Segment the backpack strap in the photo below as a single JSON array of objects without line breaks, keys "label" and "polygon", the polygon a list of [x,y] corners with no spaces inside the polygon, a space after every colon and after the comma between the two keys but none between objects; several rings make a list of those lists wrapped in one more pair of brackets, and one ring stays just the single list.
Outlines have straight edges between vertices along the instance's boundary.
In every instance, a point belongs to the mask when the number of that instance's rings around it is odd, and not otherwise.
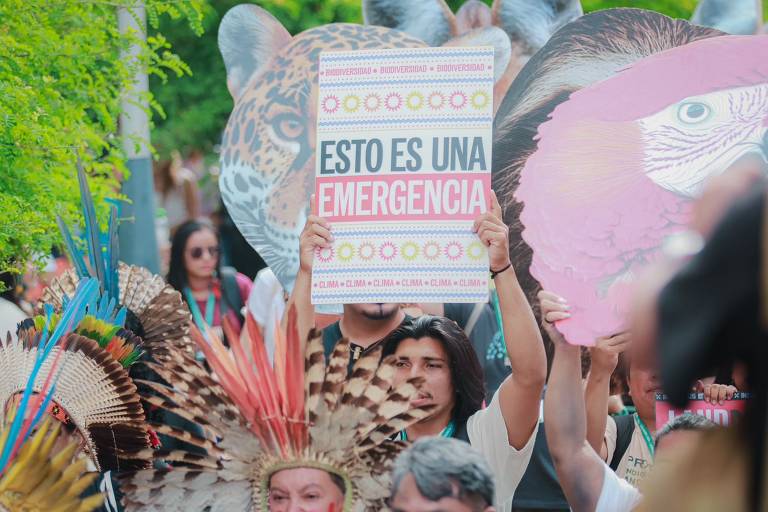
[{"label": "backpack strap", "polygon": [[472,332],[485,307],[485,303],[475,303],[469,318],[465,326],[464,331],[467,337],[470,338]]},{"label": "backpack strap", "polygon": [[233,267],[223,266],[221,269],[220,276],[222,295],[223,300],[220,306],[223,317],[230,309],[234,311],[242,326],[244,318],[242,314],[243,303],[236,277],[237,272]]},{"label": "backpack strap", "polygon": [[629,415],[626,415],[613,417],[617,427],[617,433],[616,446],[611,460],[609,465],[612,470],[616,471],[631,442],[635,427],[634,413]]}]

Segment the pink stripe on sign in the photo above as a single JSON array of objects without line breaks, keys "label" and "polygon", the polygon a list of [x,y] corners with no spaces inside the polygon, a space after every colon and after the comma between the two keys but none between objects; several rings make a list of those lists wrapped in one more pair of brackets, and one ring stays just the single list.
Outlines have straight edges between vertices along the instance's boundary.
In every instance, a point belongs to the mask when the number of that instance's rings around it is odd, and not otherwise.
[{"label": "pink stripe on sign", "polygon": [[490,173],[445,173],[441,174],[427,173],[409,173],[340,177],[317,177],[315,186],[318,214],[330,221],[351,222],[365,221],[420,220],[472,220],[486,211],[490,202]]}]

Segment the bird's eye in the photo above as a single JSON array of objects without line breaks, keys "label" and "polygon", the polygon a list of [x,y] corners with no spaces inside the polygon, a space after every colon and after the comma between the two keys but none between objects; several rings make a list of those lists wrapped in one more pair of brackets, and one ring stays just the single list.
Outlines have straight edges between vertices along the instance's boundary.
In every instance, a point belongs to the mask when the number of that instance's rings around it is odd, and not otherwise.
[{"label": "bird's eye", "polygon": [[678,117],[681,122],[688,124],[698,124],[707,120],[710,116],[711,112],[711,108],[704,103],[698,102],[691,102],[680,105],[678,112]]}]

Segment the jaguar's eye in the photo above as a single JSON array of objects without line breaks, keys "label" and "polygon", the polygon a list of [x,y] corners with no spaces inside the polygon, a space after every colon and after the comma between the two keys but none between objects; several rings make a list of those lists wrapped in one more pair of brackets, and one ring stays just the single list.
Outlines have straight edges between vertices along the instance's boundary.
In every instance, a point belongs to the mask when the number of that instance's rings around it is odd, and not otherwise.
[{"label": "jaguar's eye", "polygon": [[304,124],[300,118],[293,114],[285,113],[287,114],[281,114],[275,117],[272,122],[275,132],[278,136],[286,140],[293,141],[299,139],[304,133],[305,128]]},{"label": "jaguar's eye", "polygon": [[688,124],[698,124],[707,120],[711,114],[711,109],[707,104],[699,102],[689,102],[681,105],[678,109],[678,117],[681,122]]}]

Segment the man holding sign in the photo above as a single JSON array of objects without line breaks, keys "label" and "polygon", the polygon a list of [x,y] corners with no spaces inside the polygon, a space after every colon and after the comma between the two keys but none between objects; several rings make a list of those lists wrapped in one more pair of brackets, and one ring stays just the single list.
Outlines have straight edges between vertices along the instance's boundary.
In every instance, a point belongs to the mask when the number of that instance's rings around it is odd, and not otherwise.
[{"label": "man holding sign", "polygon": [[[310,304],[344,304],[344,319],[325,330],[326,354],[343,334],[353,340],[353,359],[399,325],[405,316],[396,303],[488,302],[488,251],[472,229],[472,222],[490,206],[490,175],[493,113],[494,49],[490,47],[444,47],[321,53],[319,58],[316,138],[315,195],[310,217],[301,237],[300,270],[294,291],[299,310],[311,310]],[[307,332],[314,322],[300,323],[301,332]]]},{"label": "man holding sign", "polygon": [[[499,204],[489,185],[492,114],[493,50],[489,48],[431,48],[321,55],[315,198],[300,240],[300,269],[294,290],[302,340],[314,325],[314,304],[344,303],[344,316],[334,330],[368,351],[382,338],[383,352],[395,356],[398,383],[418,376],[424,381],[418,402],[436,407],[434,413],[412,428],[395,434],[409,440],[432,436],[454,437],[468,442],[483,453],[497,478],[496,506],[508,504],[530,460],[538,424],[540,396],[546,376],[546,358],[538,325],[510,262],[508,233]],[[486,407],[483,374],[479,359],[465,333],[451,320],[427,315],[413,321],[400,312],[395,303],[442,302],[488,302],[489,279],[495,279],[505,346],[513,369]]]},{"label": "man holding sign", "polygon": [[[501,210],[495,195],[491,193],[492,209],[476,218],[471,228],[488,252],[490,274],[497,287],[506,349],[512,365],[512,373],[501,385],[487,407],[483,408],[484,395],[482,371],[477,356],[465,334],[452,321],[439,317],[425,316],[415,320],[407,319],[389,336],[383,340],[384,354],[393,354],[397,359],[397,383],[416,377],[424,379],[418,403],[436,406],[435,412],[408,430],[397,434],[408,441],[430,436],[454,437],[469,442],[485,456],[497,479],[496,504],[502,506],[510,500],[529,462],[536,435],[539,413],[539,400],[546,376],[546,358],[537,322],[518,282],[508,254],[508,229],[501,219]],[[294,291],[302,336],[312,326],[313,308],[309,300],[309,287],[314,253],[333,245],[333,236],[327,221],[320,217],[311,215],[301,237],[301,267]],[[357,308],[389,308],[387,304],[345,305],[345,314]],[[372,319],[370,325],[377,325]]]}]

